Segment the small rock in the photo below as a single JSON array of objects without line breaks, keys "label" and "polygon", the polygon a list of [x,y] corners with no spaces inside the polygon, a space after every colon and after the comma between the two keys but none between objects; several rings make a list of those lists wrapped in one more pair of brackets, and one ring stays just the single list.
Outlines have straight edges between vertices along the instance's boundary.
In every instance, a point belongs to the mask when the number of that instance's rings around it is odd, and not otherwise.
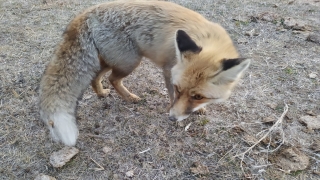
[{"label": "small rock", "polygon": [[308,131],[312,131],[316,129],[320,129],[320,115],[316,116],[304,116],[300,118],[300,122],[307,126]]},{"label": "small rock", "polygon": [[254,36],[258,36],[260,34],[254,29],[251,30],[246,32],[245,31],[245,35],[250,37]]},{"label": "small rock", "polygon": [[33,180],[56,180],[56,178],[46,175],[42,174],[40,174]]},{"label": "small rock", "polygon": [[106,147],[102,147],[104,148],[102,149],[105,154],[109,154],[112,150],[113,149],[107,146],[104,146]]},{"label": "small rock", "polygon": [[57,167],[61,167],[67,163],[70,159],[76,155],[79,151],[77,148],[73,147],[64,147],[64,148],[58,151],[53,153],[50,157],[50,162],[53,166],[54,167],[59,168]]},{"label": "small rock", "polygon": [[166,92],[168,91],[164,89],[165,90],[163,90],[159,93],[164,96],[165,96],[169,93]]},{"label": "small rock", "polygon": [[289,29],[297,30],[302,31],[308,30],[309,28],[305,21],[300,20],[291,18],[292,17],[287,17],[289,18],[285,18],[283,24],[284,24],[284,28]]},{"label": "small rock", "polygon": [[134,172],[135,171],[131,170],[125,173],[127,177],[131,178],[132,177],[134,176]]},{"label": "small rock", "polygon": [[280,28],[279,27],[279,31],[282,32],[286,32],[287,30],[288,29]]},{"label": "small rock", "polygon": [[156,106],[155,105],[151,105],[150,104],[149,109],[152,110],[156,109]]},{"label": "small rock", "polygon": [[191,167],[190,170],[193,174],[205,175],[209,173],[208,167],[204,165],[199,162],[196,162],[192,165],[195,167]]},{"label": "small rock", "polygon": [[290,147],[288,148],[283,150],[279,152],[276,156],[272,156],[270,159],[270,161],[276,164],[281,167],[282,170],[290,172],[293,171],[303,170],[307,168],[309,164],[309,157],[302,152],[298,149],[294,147]]},{"label": "small rock", "polygon": [[320,33],[310,33],[306,40],[310,42],[314,42],[315,43],[320,44],[320,34],[319,36]]},{"label": "small rock", "polygon": [[92,96],[91,94],[87,94],[83,96],[83,100],[87,100],[93,97]]},{"label": "small rock", "polygon": [[232,20],[242,22],[250,22],[251,20],[251,18],[246,16],[237,16],[237,17],[232,19]]},{"label": "small rock", "polygon": [[237,40],[238,44],[247,44],[249,42],[244,38],[240,38]]},{"label": "small rock", "polygon": [[317,78],[317,73],[315,72],[313,72],[309,74],[309,78],[313,79]]},{"label": "small rock", "polygon": [[120,179],[118,174],[113,174],[112,178],[114,179],[112,180],[119,180]]}]

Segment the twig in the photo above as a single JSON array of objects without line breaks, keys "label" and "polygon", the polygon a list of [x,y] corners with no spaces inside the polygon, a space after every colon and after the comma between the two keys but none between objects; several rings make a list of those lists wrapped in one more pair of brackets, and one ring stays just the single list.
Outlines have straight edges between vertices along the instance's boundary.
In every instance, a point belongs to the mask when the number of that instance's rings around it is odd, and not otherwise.
[{"label": "twig", "polygon": [[83,134],[89,137],[98,138],[106,139],[109,138],[104,136],[91,134],[87,133],[89,134]]},{"label": "twig", "polygon": [[130,111],[134,116],[135,114],[135,113],[127,107],[126,106],[122,106],[125,108]]},{"label": "twig", "polygon": [[101,168],[96,170],[105,170],[104,167],[103,167],[93,159],[90,157],[90,158],[94,163],[100,167]]},{"label": "twig", "polygon": [[236,147],[238,147],[236,146],[240,143],[235,144],[227,153],[225,153],[218,161],[217,163],[218,165],[220,161],[228,154]]},{"label": "twig", "polygon": [[151,148],[147,148],[147,149],[140,152],[138,153],[141,154],[147,152],[151,150]]},{"label": "twig", "polygon": [[[241,156],[241,161],[240,165],[243,171],[242,163],[244,159],[245,154],[246,154],[250,151],[256,146],[264,139],[274,130],[280,126],[282,126],[283,119],[286,114],[288,111],[288,106],[289,105],[285,104],[284,111],[280,117],[276,122],[263,137],[258,140],[255,144],[250,147],[244,152],[233,157],[237,157]],[[283,144],[284,140],[284,139],[282,141],[282,142],[276,149],[272,151],[272,152],[276,150]],[[284,138],[284,134],[283,132],[283,137]]]}]

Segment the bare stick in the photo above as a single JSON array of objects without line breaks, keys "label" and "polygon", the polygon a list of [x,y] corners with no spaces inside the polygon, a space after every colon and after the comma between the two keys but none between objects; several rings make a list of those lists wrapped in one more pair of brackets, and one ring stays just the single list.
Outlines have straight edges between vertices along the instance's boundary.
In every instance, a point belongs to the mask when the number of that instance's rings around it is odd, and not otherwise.
[{"label": "bare stick", "polygon": [[93,159],[90,157],[90,158],[94,163],[100,167],[101,168],[97,170],[105,170],[104,167],[103,167],[99,164]]},{"label": "bare stick", "polygon": [[[242,164],[245,154],[252,150],[255,146],[256,146],[264,139],[274,130],[280,126],[282,125],[283,119],[286,114],[288,111],[288,106],[289,105],[285,104],[284,111],[280,117],[276,122],[263,137],[258,140],[255,144],[250,147],[244,152],[235,156],[236,157],[242,156],[241,157],[241,165],[240,165],[243,170],[242,165]],[[284,138],[281,144],[282,145],[284,141]],[[280,146],[279,146],[275,149],[277,150]],[[283,134],[283,139],[284,137],[284,132]]]},{"label": "bare stick", "polygon": [[89,134],[84,134],[82,135],[95,138],[99,138],[106,139],[109,137],[98,135],[91,134],[87,133]]},{"label": "bare stick", "polygon": [[127,107],[126,106],[122,106],[125,108],[130,111],[134,116],[135,114],[135,113]]}]

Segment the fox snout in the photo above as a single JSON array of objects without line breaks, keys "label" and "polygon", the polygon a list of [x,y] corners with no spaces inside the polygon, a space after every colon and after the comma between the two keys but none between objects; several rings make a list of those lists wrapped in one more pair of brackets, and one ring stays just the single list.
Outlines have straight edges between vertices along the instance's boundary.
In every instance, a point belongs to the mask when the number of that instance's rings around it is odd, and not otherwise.
[{"label": "fox snout", "polygon": [[205,103],[193,108],[191,108],[187,106],[186,105],[184,109],[183,106],[176,106],[175,104],[170,108],[169,119],[170,120],[175,122],[176,121],[181,121],[189,117],[191,113],[198,110],[206,105],[206,103]]},{"label": "fox snout", "polygon": [[184,103],[179,101],[177,102],[176,102],[171,106],[169,114],[169,120],[174,121],[181,121],[189,117],[190,115],[193,111],[193,109],[189,108],[187,103]]},{"label": "fox snout", "polygon": [[170,114],[169,119],[170,120],[174,122],[177,121],[181,121],[189,117],[190,114],[186,115],[176,115],[172,113],[171,114],[171,110],[170,109]]}]

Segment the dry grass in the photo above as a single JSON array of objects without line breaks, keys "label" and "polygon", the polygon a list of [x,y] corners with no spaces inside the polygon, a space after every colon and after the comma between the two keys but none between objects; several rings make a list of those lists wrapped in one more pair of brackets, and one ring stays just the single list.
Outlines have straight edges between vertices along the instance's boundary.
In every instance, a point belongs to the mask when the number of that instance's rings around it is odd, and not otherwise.
[{"label": "dry grass", "polygon": [[[69,20],[82,9],[103,1],[97,0],[84,2],[60,0],[36,0],[32,1],[10,0],[0,2],[0,163],[0,179],[32,179],[41,172],[59,179],[130,179],[124,174],[133,169],[135,179],[304,179],[320,179],[313,171],[319,171],[319,153],[312,152],[309,147],[316,139],[320,139],[319,129],[312,133],[304,131],[305,127],[298,122],[299,117],[311,110],[316,114],[320,114],[320,45],[306,41],[301,34],[294,34],[291,29],[282,31],[282,18],[287,17],[302,19],[310,25],[311,31],[320,30],[320,3],[313,0],[298,0],[289,4],[289,0],[280,1],[270,0],[266,1],[252,0],[237,1],[227,0],[204,0],[199,3],[189,0],[172,0],[199,12],[211,20],[221,23],[231,34],[243,56],[252,58],[253,62],[250,68],[232,96],[227,102],[210,106],[206,116],[193,115],[184,122],[176,124],[169,121],[166,109],[168,101],[160,69],[146,61],[131,75],[124,82],[126,86],[145,100],[139,104],[124,103],[113,90],[109,97],[102,99],[97,98],[90,87],[84,94],[83,99],[79,102],[77,119],[81,134],[76,146],[81,152],[64,167],[55,170],[49,163],[49,155],[63,147],[51,141],[46,128],[39,119],[37,103],[39,81],[46,64],[50,59],[52,52]],[[264,118],[271,116],[279,117],[283,111],[284,104],[289,104],[289,110],[282,124],[285,137],[284,145],[298,147],[310,157],[310,164],[307,169],[288,174],[280,170],[275,164],[271,164],[267,159],[274,154],[262,151],[270,147],[271,142],[277,143],[277,133],[271,134],[269,144],[260,144],[243,157],[242,171],[240,164],[241,160],[233,157],[248,149],[251,145],[244,137],[244,132],[254,138],[259,139],[272,125],[261,123]],[[248,18],[265,12],[274,13],[278,17],[269,22],[261,20],[254,22]],[[208,168],[209,173],[195,175],[189,169],[199,163]],[[256,29],[259,36],[245,36],[245,32]],[[310,72],[318,72],[318,76],[315,80],[307,77]],[[106,146],[113,150],[106,155],[101,149]],[[193,122],[186,132],[184,126]]]}]

